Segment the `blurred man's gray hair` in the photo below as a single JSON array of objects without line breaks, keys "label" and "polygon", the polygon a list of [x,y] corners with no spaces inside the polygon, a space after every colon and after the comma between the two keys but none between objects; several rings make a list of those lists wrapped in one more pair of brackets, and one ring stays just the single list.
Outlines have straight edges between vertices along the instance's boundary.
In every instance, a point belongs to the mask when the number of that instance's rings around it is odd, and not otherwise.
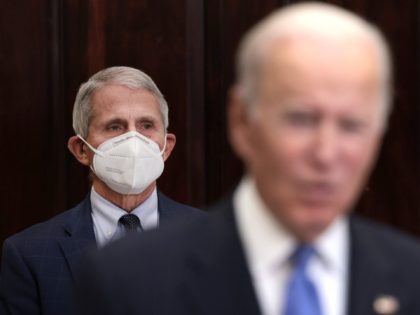
[{"label": "blurred man's gray hair", "polygon": [[169,124],[168,113],[168,106],[164,97],[152,79],[145,73],[137,69],[129,67],[120,66],[118,67],[110,67],[102,70],[93,75],[89,80],[81,85],[75,100],[73,111],[73,128],[76,134],[77,134],[84,138],[87,138],[89,125],[92,114],[91,101],[91,97],[93,93],[105,85],[112,84],[124,86],[133,89],[144,89],[152,93],[158,100],[165,130],[167,129]]},{"label": "blurred man's gray hair", "polygon": [[390,109],[392,86],[392,64],[389,47],[384,37],[377,27],[367,22],[357,15],[336,6],[314,2],[297,4],[275,11],[247,32],[240,44],[236,62],[237,82],[245,102],[250,106],[258,101],[258,84],[261,67],[270,45],[285,37],[311,35],[336,41],[342,41],[345,45],[347,40],[352,39],[365,40],[372,44],[377,56],[380,67],[379,79],[382,93],[383,111],[384,121]]}]

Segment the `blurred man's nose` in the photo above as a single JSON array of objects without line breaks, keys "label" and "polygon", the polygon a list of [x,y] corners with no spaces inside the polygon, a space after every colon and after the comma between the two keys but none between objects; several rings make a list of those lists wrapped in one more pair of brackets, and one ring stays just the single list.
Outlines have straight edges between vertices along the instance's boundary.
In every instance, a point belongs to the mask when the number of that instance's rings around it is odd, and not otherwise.
[{"label": "blurred man's nose", "polygon": [[339,156],[340,144],[340,140],[336,129],[333,124],[321,123],[315,131],[314,129],[312,152],[311,151],[313,161],[318,168],[326,169],[331,167],[335,162]]}]

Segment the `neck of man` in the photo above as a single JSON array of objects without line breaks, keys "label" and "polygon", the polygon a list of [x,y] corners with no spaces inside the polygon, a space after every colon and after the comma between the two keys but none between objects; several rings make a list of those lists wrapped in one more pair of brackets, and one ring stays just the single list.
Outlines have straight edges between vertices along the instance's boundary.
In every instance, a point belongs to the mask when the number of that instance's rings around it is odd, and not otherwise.
[{"label": "neck of man", "polygon": [[156,182],[151,183],[144,191],[139,194],[135,195],[123,195],[114,191],[108,187],[105,183],[98,179],[99,178],[94,177],[92,184],[96,192],[104,198],[113,204],[126,211],[129,213],[130,212],[141,204],[147,199],[148,199],[155,189],[156,187]]}]

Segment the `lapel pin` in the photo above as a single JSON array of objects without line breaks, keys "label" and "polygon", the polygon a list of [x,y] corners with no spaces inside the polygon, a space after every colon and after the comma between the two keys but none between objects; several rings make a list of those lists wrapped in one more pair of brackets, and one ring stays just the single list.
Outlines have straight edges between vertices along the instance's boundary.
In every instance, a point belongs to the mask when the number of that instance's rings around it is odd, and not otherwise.
[{"label": "lapel pin", "polygon": [[377,314],[384,315],[392,315],[397,314],[397,313],[399,309],[399,302],[397,298],[393,296],[389,295],[379,295],[374,301],[373,306],[374,310]]}]

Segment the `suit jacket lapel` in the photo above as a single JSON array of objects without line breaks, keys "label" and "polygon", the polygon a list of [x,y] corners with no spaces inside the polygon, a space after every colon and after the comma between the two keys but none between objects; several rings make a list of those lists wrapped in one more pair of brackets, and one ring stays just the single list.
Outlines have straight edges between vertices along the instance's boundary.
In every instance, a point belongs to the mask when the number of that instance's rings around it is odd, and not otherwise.
[{"label": "suit jacket lapel", "polygon": [[[80,261],[84,254],[90,250],[96,249],[96,243],[91,212],[90,194],[88,194],[84,201],[73,210],[72,217],[64,224],[65,237],[59,240],[59,243],[70,269],[73,278],[77,271]],[[176,217],[178,212],[176,211],[179,205],[175,203],[158,191],[158,209],[160,216],[160,221],[164,223],[164,224]]]},{"label": "suit jacket lapel", "polygon": [[159,223],[161,225],[162,223],[165,224],[173,218],[176,213],[175,211],[172,211],[172,204],[171,200],[158,190],[157,192],[158,200]]},{"label": "suit jacket lapel", "polygon": [[96,248],[95,235],[94,236],[93,223],[91,213],[90,195],[88,195],[82,203],[75,210],[71,219],[65,224],[64,228],[66,235],[66,237],[60,239],[59,242],[65,258],[70,268],[73,279],[76,273],[82,257],[84,253],[91,249]]},{"label": "suit jacket lapel", "polygon": [[255,315],[260,313],[253,287],[238,234],[230,200],[222,211],[205,222],[202,226],[198,226],[197,231],[193,234],[198,236],[194,241],[198,243],[187,257],[185,263],[190,274],[186,278],[185,287],[180,290],[180,295],[188,309],[188,313],[195,314],[239,314],[243,315],[250,314]]},{"label": "suit jacket lapel", "polygon": [[188,206],[184,205],[172,200],[166,196],[157,189],[158,202],[159,222],[159,226],[168,224],[170,222],[174,223],[175,222],[182,223],[180,222],[185,222],[194,217],[194,213],[198,211]]}]

